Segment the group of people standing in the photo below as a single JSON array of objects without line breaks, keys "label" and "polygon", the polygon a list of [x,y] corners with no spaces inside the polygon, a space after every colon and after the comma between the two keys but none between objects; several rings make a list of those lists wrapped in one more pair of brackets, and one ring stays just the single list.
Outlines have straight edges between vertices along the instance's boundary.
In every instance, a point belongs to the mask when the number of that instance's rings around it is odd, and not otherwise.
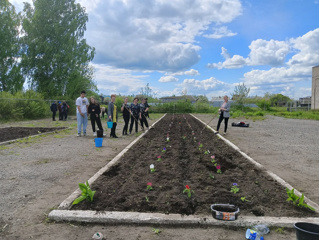
[{"label": "group of people standing", "polygon": [[69,108],[69,106],[64,100],[62,104],[61,104],[60,100],[57,105],[57,101],[55,101],[51,104],[50,109],[52,112],[52,120],[55,121],[56,112],[58,111],[59,113],[59,120],[63,120],[66,121],[67,119],[68,112]]},{"label": "group of people standing", "polygon": [[[76,135],[80,137],[83,132],[83,136],[87,135],[86,131],[88,120],[88,115],[90,114],[91,123],[93,132],[93,136],[97,136],[95,125],[95,123],[103,134],[103,130],[100,118],[101,109],[99,104],[94,97],[90,97],[90,103],[86,97],[85,91],[82,91],[80,97],[76,101],[78,134]],[[125,98],[120,110],[123,114],[124,123],[124,127],[122,131],[122,135],[128,135],[128,131],[129,121],[131,120],[129,131],[130,135],[132,133],[134,122],[135,124],[135,131],[137,134],[138,130],[139,120],[143,131],[144,129],[144,124],[147,130],[149,126],[147,121],[149,106],[147,102],[147,98],[143,98],[141,104],[138,103],[139,99],[136,97],[131,104],[128,104],[128,98]],[[111,128],[110,137],[118,138],[116,134],[116,129],[118,121],[118,110],[116,104],[115,106],[116,94],[111,94],[111,100],[108,106],[108,121],[113,123]]]},{"label": "group of people standing", "polygon": [[[88,122],[88,115],[90,115],[91,124],[92,126],[93,136],[97,136],[96,125],[97,124],[99,131],[104,137],[103,129],[100,118],[101,109],[99,104],[94,97],[90,97],[90,103],[86,97],[86,92],[82,90],[80,97],[78,97],[76,101],[77,123],[78,138],[83,132],[83,136],[87,136],[86,130]],[[147,120],[148,116],[149,106],[147,102],[147,98],[142,98],[141,103],[137,97],[134,98],[133,103],[129,104],[128,102],[128,98],[126,97],[120,109],[123,114],[124,123],[124,127],[122,131],[122,135],[127,135],[132,133],[133,127],[135,124],[135,133],[137,133],[139,124],[144,131],[144,125],[148,130],[149,126]],[[113,122],[113,125],[111,130],[110,137],[117,138],[116,130],[118,119],[118,110],[115,104],[116,94],[111,95],[111,100],[108,106],[108,121]],[[224,101],[219,109],[219,117],[216,134],[218,134],[221,123],[224,119],[224,135],[226,135],[229,117],[230,117],[230,104],[228,101],[228,96],[224,96]],[[66,120],[69,107],[69,105],[65,102],[57,104],[54,101],[51,106],[52,116],[53,121],[55,121],[55,116],[58,109],[59,111],[59,120]]]}]

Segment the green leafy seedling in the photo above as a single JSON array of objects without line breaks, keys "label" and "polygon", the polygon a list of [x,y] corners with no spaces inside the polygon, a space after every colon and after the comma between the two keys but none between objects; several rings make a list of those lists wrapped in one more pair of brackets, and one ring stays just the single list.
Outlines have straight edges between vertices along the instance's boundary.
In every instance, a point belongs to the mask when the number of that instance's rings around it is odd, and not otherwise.
[{"label": "green leafy seedling", "polygon": [[159,229],[153,228],[152,231],[156,234],[158,234],[162,231]]},{"label": "green leafy seedling", "polygon": [[80,197],[79,197],[73,201],[72,205],[78,204],[79,203],[86,199],[87,200],[90,202],[94,201],[93,200],[94,195],[96,191],[92,191],[89,185],[88,181],[86,181],[86,184],[80,183],[79,182],[79,187],[82,192]]}]

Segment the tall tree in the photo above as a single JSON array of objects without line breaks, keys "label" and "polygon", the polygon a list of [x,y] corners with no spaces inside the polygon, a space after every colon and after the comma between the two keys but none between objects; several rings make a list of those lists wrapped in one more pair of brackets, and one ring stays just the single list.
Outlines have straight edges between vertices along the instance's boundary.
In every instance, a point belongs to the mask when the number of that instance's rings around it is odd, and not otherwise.
[{"label": "tall tree", "polygon": [[235,87],[234,92],[232,94],[232,99],[235,100],[238,105],[242,108],[244,107],[244,105],[246,98],[247,98],[250,91],[250,88],[247,88],[243,83],[242,85],[240,84],[236,86]]},{"label": "tall tree", "polygon": [[20,15],[16,13],[14,6],[10,4],[8,0],[0,0],[0,91],[5,91],[13,93],[22,90],[24,81],[23,77],[21,73],[19,63],[18,64],[20,46],[19,41],[19,27],[21,22]]},{"label": "tall tree", "polygon": [[23,39],[24,47],[24,53],[22,59],[22,65],[25,73],[28,77],[30,87],[42,93],[47,97],[56,96],[65,96],[74,97],[74,90],[77,96],[81,89],[89,90],[95,90],[96,86],[92,80],[93,76],[92,68],[89,64],[94,57],[95,49],[87,44],[84,34],[88,17],[81,5],[75,3],[75,0],[33,0],[34,7],[25,2],[24,11],[23,25],[24,35]]}]

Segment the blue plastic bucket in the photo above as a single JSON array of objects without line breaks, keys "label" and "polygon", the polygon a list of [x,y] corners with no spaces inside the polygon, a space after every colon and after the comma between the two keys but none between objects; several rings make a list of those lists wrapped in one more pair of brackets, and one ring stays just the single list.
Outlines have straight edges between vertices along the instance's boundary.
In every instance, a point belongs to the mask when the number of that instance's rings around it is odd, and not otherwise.
[{"label": "blue plastic bucket", "polygon": [[95,138],[95,146],[98,147],[102,147],[103,139],[104,138]]},{"label": "blue plastic bucket", "polygon": [[113,126],[113,122],[112,121],[108,121],[107,124],[108,128],[112,128]]}]

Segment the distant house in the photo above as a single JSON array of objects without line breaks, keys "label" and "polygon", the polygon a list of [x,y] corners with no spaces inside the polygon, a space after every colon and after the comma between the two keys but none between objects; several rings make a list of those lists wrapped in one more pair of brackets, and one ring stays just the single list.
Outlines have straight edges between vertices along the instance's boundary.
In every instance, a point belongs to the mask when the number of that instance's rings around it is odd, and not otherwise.
[{"label": "distant house", "polygon": [[309,97],[299,98],[299,105],[302,107],[307,106],[311,106],[311,96],[307,96]]},{"label": "distant house", "polygon": [[100,96],[99,94],[100,100],[100,101],[102,104],[106,102],[109,102],[107,101],[109,97],[110,99],[110,96],[101,94]]},{"label": "distant house", "polygon": [[196,102],[198,100],[193,97],[194,96],[189,95],[186,95],[182,96],[178,96],[164,97],[160,98],[161,102],[163,103],[167,103],[181,101],[185,101],[189,100],[192,104]]}]

